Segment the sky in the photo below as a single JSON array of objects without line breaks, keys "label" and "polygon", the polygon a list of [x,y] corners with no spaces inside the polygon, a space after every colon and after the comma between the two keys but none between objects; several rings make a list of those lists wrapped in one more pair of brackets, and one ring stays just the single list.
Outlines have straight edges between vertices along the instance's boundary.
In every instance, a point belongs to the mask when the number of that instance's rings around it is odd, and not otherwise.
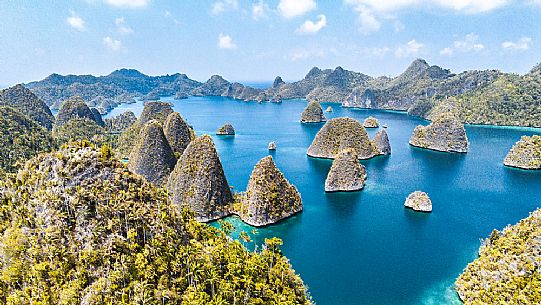
[{"label": "sky", "polygon": [[245,0],[54,0],[0,0],[0,86],[42,79],[52,73],[106,75],[118,68],[133,68],[150,75],[185,73],[193,79],[204,81],[214,74],[219,74],[232,81],[272,81],[277,74],[290,81],[301,79],[312,67],[333,68],[337,66],[375,76],[397,76],[416,58],[422,58],[433,64],[458,72],[474,69],[498,69],[506,72],[525,73],[541,60],[541,0]]}]

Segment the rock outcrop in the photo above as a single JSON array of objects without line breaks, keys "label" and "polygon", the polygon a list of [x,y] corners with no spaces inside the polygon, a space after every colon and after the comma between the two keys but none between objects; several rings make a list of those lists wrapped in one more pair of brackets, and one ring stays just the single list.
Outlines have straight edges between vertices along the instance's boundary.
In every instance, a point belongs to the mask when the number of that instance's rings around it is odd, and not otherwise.
[{"label": "rock outcrop", "polygon": [[54,122],[54,118],[48,106],[40,99],[28,89],[19,83],[18,85],[5,89],[0,91],[0,106],[6,106],[13,107],[39,124],[51,131]]},{"label": "rock outcrop", "polygon": [[82,98],[76,96],[69,99],[63,102],[58,113],[56,117],[55,126],[61,126],[67,123],[69,120],[77,118],[82,119],[87,119],[91,120],[95,122],[99,125],[95,115]]},{"label": "rock outcrop", "polygon": [[267,156],[259,161],[252,172],[247,187],[246,193],[242,194],[240,202],[240,206],[236,208],[236,212],[241,218],[245,222],[253,226],[263,226],[275,223],[296,213],[303,209],[302,200],[300,194],[294,185],[290,184],[281,172],[276,166],[271,156]]},{"label": "rock outcrop", "polygon": [[387,155],[391,154],[391,148],[387,133],[385,130],[381,130],[379,131],[378,131],[373,140],[373,142],[379,150],[380,154]]},{"label": "rock outcrop", "polygon": [[413,209],[414,211],[427,212],[431,212],[432,210],[432,203],[428,195],[424,192],[419,191],[415,191],[408,196],[405,202],[404,206]]},{"label": "rock outcrop", "polygon": [[328,106],[326,110],[326,112],[330,112],[328,113],[333,112],[333,108],[330,106]]},{"label": "rock outcrop", "polygon": [[180,157],[184,151],[191,141],[195,139],[195,133],[178,112],[172,112],[167,118],[164,125],[164,133],[169,143],[175,154],[176,154]]},{"label": "rock outcrop", "polygon": [[203,135],[190,143],[182,155],[170,176],[166,187],[172,194],[172,202],[180,206],[186,206],[195,212],[195,218],[200,221],[208,221],[218,219],[228,215],[231,213],[230,205],[233,201],[233,197],[224,173],[221,162],[212,139],[209,135]]},{"label": "rock outcrop", "polygon": [[412,146],[445,152],[452,152],[467,153],[469,144],[465,129],[462,123],[451,113],[448,112],[439,114],[428,126],[422,126],[420,125],[415,128],[409,142]]},{"label": "rock outcrop", "polygon": [[163,132],[162,126],[158,121],[152,120],[144,125],[130,155],[128,166],[130,170],[142,176],[147,180],[155,185],[160,186],[165,182],[175,165],[176,159],[172,150]]},{"label": "rock outcrop", "polygon": [[324,114],[321,106],[319,102],[315,101],[310,101],[307,106],[304,110],[301,115],[301,122],[304,123],[316,123],[325,122],[326,118]]},{"label": "rock outcrop", "polygon": [[377,102],[376,97],[373,91],[369,89],[365,89],[363,86],[359,88],[355,88],[347,97],[342,104],[343,107],[352,108],[377,108]]},{"label": "rock outcrop", "polygon": [[520,168],[524,169],[537,170],[541,169],[541,136],[537,135],[530,136],[523,136],[511,149],[507,155],[504,160],[504,165],[512,167]]},{"label": "rock outcrop", "polygon": [[115,116],[115,117],[105,119],[105,128],[111,132],[116,133],[122,132],[132,126],[137,120],[137,119],[134,113],[130,111],[127,111]]},{"label": "rock outcrop", "polygon": [[94,120],[99,126],[103,127],[105,126],[105,122],[103,121],[101,113],[95,108],[91,108],[91,111],[94,116]]},{"label": "rock outcrop", "polygon": [[375,118],[371,116],[367,118],[366,118],[363,123],[363,127],[368,128],[378,128],[379,126],[379,121]]},{"label": "rock outcrop", "polygon": [[273,141],[268,144],[268,149],[271,150],[276,150],[276,143]]},{"label": "rock outcrop", "polygon": [[327,158],[334,159],[337,154],[342,150],[348,148],[353,148],[360,159],[368,159],[380,154],[380,152],[374,143],[371,142],[365,129],[359,122],[351,118],[343,117],[345,118],[335,118],[328,121],[319,131],[316,135],[312,143],[308,149],[307,155],[318,158]]},{"label": "rock outcrop", "polygon": [[357,191],[362,189],[366,180],[366,168],[359,162],[358,157],[354,149],[348,148],[339,152],[334,160],[325,182],[325,191],[328,192],[351,191]]},{"label": "rock outcrop", "polygon": [[138,120],[138,124],[142,126],[151,120],[156,120],[163,124],[167,118],[173,111],[171,103],[166,102],[154,101],[144,102],[144,107],[142,112]]},{"label": "rock outcrop", "polygon": [[222,126],[216,131],[216,135],[235,135],[235,130],[231,123],[227,123]]}]

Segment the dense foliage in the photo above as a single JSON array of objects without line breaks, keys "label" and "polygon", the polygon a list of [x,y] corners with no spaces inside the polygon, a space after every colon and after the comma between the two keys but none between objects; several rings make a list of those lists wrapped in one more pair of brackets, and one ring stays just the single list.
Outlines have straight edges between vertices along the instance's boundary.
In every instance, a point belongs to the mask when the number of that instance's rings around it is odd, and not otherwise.
[{"label": "dense foliage", "polygon": [[55,126],[53,129],[53,136],[57,142],[57,143],[61,144],[66,143],[71,141],[90,140],[97,144],[102,144],[106,142],[108,138],[105,129],[99,126],[95,121],[85,118],[75,118],[70,120],[62,126]]},{"label": "dense foliage", "polygon": [[541,210],[537,210],[528,217],[522,220],[516,225],[507,227],[501,232],[494,230],[489,238],[485,240],[479,251],[479,258],[470,264],[456,281],[456,288],[461,298],[465,304],[541,304],[541,274],[539,270],[541,263],[541,249],[539,245],[541,237]]},{"label": "dense foliage", "polygon": [[111,151],[105,146],[99,149],[86,142],[65,146],[57,152],[41,155],[29,161],[18,175],[0,183],[0,304],[239,304],[309,304],[309,300],[303,284],[279,249],[280,239],[269,239],[261,249],[254,252],[247,251],[242,242],[230,239],[231,224],[223,223],[220,230],[195,221],[191,213],[170,203],[166,191],[155,187],[127,170],[121,163],[111,158]]},{"label": "dense foliage", "polygon": [[54,146],[54,142],[50,131],[39,125],[28,117],[15,109],[10,107],[0,107],[0,178],[4,173],[16,171],[25,161],[39,153],[52,150]]}]

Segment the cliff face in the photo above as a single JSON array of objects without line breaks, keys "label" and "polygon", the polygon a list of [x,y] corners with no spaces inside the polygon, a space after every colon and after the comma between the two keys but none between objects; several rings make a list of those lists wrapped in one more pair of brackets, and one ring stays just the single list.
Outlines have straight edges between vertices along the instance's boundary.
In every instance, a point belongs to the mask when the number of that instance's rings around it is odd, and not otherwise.
[{"label": "cliff face", "polygon": [[48,106],[28,89],[19,83],[18,85],[0,91],[0,106],[8,106],[16,109],[49,130],[51,130],[54,122],[54,118]]},{"label": "cliff face", "polygon": [[131,171],[142,176],[147,180],[155,185],[160,186],[164,184],[176,163],[176,159],[172,150],[163,132],[161,124],[153,120],[148,122],[144,125],[136,142],[131,152],[129,160],[128,167]]},{"label": "cliff face", "polygon": [[216,150],[214,143],[209,135],[203,135],[190,143],[185,150],[170,176],[167,183],[167,188],[172,194],[172,202],[180,206],[186,206],[195,212],[195,218],[200,221],[208,221],[218,219],[228,215],[231,213],[230,205],[233,201],[233,197],[223,170],[222,165]]},{"label": "cliff face", "polygon": [[240,205],[235,211],[241,218],[245,222],[253,226],[263,226],[275,223],[296,213],[301,211],[303,207],[301,197],[295,186],[289,183],[282,173],[276,166],[271,156],[267,156],[259,161],[252,172],[247,187],[246,193],[241,196]]},{"label": "cliff face", "polygon": [[523,136],[511,149],[505,158],[504,163],[507,166],[520,168],[524,169],[528,169],[537,170],[541,169],[541,137],[537,135],[530,136]]},{"label": "cliff face", "polygon": [[373,142],[379,150],[380,154],[387,155],[391,154],[391,147],[390,142],[388,138],[387,132],[385,130],[381,130],[379,131],[378,131],[373,140]]},{"label": "cliff face", "polygon": [[469,144],[463,124],[459,122],[451,112],[441,114],[437,117],[427,126],[422,126],[420,125],[415,128],[409,142],[413,146],[435,150],[445,152],[452,152],[467,153]]},{"label": "cliff face", "polygon": [[366,178],[366,170],[364,166],[360,164],[355,150],[350,148],[340,151],[334,160],[325,182],[325,192],[354,191],[361,190],[364,186]]},{"label": "cliff face", "polygon": [[321,106],[319,102],[315,101],[310,101],[307,106],[304,110],[301,115],[301,122],[304,123],[316,123],[325,122],[326,118],[324,114]]},{"label": "cliff face", "polygon": [[335,118],[328,121],[319,131],[308,149],[307,154],[312,157],[323,158],[335,158],[339,151],[346,148],[353,148],[360,159],[368,159],[380,154],[379,150],[373,142],[371,142],[365,129],[359,122],[351,118]]},{"label": "cliff face", "polygon": [[541,265],[541,251],[538,243],[541,238],[541,211],[537,210],[515,225],[506,227],[501,232],[494,230],[487,239],[483,241],[478,252],[478,258],[469,264],[455,282],[458,295],[465,304],[541,304],[541,296],[538,292],[538,288],[541,284],[538,270]]},{"label": "cliff face", "polygon": [[195,139],[195,133],[178,112],[172,112],[167,118],[164,124],[164,130],[165,136],[174,152],[174,153],[180,157],[184,151],[191,141]]}]

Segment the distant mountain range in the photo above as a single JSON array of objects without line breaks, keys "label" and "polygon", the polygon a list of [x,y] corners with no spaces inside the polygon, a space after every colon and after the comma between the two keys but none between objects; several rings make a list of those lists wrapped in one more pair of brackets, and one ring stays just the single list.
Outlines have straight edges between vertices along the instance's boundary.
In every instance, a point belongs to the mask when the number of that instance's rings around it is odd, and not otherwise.
[{"label": "distant mountain range", "polygon": [[[212,76],[209,80],[203,83],[190,79],[187,75],[178,73],[173,75],[149,76],[132,69],[123,69],[117,70],[106,76],[78,75],[63,75],[53,74],[42,80],[25,85],[53,109],[58,109],[63,101],[75,95],[81,96],[90,106],[98,109],[101,113],[105,113],[120,103],[134,102],[134,98],[153,100],[165,96],[174,96],[180,99],[191,95],[200,96],[223,96],[246,101],[279,101],[284,99],[301,98],[323,102],[336,102],[348,107],[401,110],[405,111],[409,110],[410,114],[428,117],[435,107],[440,110],[453,108],[464,121],[469,123],[541,126],[541,109],[535,107],[539,102],[539,97],[536,93],[540,86],[541,66],[537,65],[526,75],[507,74],[496,70],[473,70],[455,74],[448,70],[435,65],[429,65],[424,59],[415,59],[404,72],[396,77],[373,77],[338,67],[334,69],[326,69],[312,68],[302,80],[286,84],[278,75],[271,87],[264,89],[255,88],[235,82],[230,82],[217,75]],[[503,94],[505,88],[511,90],[514,86],[524,87],[528,89]],[[526,108],[530,114],[509,111],[516,108],[521,109]],[[469,113],[460,113],[467,109]],[[486,103],[478,102],[485,99]]]}]

